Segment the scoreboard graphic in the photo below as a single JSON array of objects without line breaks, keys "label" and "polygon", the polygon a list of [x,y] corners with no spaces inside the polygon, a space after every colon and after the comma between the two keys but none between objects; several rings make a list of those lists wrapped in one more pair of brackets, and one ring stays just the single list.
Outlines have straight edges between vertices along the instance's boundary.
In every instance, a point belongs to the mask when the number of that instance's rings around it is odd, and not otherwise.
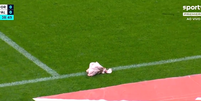
[{"label": "scoreboard graphic", "polygon": [[14,20],[14,5],[12,4],[0,4],[0,20]]}]

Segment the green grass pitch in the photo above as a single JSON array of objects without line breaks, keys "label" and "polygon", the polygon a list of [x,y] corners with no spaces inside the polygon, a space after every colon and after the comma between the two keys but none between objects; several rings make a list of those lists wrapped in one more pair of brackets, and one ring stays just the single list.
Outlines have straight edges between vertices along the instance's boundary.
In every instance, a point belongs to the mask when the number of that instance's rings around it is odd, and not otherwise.
[{"label": "green grass pitch", "polygon": [[[184,0],[180,1],[170,0],[45,0],[33,0],[29,1],[25,0],[1,0],[0,4],[14,4],[15,9],[14,14],[15,17],[14,21],[0,21],[0,32],[2,32],[34,56],[36,57],[48,66],[62,75],[72,73],[83,72],[87,69],[90,62],[97,61],[105,67],[112,67],[143,63],[182,57],[189,56],[200,55],[201,45],[201,34],[200,21],[188,21],[187,18],[182,16],[184,5],[201,5],[198,0]],[[43,82],[29,84],[9,87],[0,88],[0,101],[31,101],[35,97],[56,94],[103,87],[126,83],[170,77],[181,76],[200,73],[201,58],[196,60],[193,60],[161,65],[118,71],[116,71],[110,75],[101,75],[93,77],[82,76]],[[14,49],[1,40],[0,41],[0,78],[0,83],[4,83],[52,76],[46,72],[19,53]]]}]

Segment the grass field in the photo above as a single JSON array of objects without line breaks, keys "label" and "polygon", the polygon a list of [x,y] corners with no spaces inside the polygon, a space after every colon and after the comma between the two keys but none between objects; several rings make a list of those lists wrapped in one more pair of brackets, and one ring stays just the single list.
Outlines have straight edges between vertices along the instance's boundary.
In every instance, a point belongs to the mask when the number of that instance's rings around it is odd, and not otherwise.
[{"label": "grass field", "polygon": [[[172,59],[200,55],[201,45],[201,30],[200,25],[201,21],[188,21],[187,18],[182,16],[184,5],[201,5],[199,0],[185,0],[181,1],[169,0],[114,0],[45,0],[34,0],[27,2],[27,0],[1,0],[0,4],[14,4],[15,9],[14,11],[15,21],[0,21],[0,32],[3,33],[31,54],[61,75],[80,72],[84,72],[88,67],[89,63],[93,61],[97,61],[105,67],[114,67]],[[47,81],[14,86],[4,87],[0,87],[0,101],[32,101],[33,97],[64,93],[76,91],[103,87],[121,84],[169,77],[181,76],[200,73],[201,59],[192,60],[153,66],[148,66],[140,68],[136,68],[113,72],[111,75],[101,75],[93,77],[81,76]],[[52,76],[45,71],[0,39],[0,84],[24,80],[29,80]]]}]

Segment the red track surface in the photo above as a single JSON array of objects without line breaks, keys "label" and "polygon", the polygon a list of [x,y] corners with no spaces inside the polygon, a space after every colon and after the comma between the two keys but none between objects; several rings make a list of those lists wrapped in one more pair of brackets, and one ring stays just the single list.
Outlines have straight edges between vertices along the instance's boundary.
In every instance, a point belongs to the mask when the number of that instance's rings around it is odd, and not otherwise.
[{"label": "red track surface", "polygon": [[[62,101],[64,101],[71,100],[69,99],[84,100],[88,99],[91,100],[98,100],[102,99],[110,101],[111,100],[138,100],[142,101],[146,100],[159,101],[157,100],[176,101],[185,101],[183,100],[192,101],[196,99],[196,98],[201,97],[201,74],[196,74],[198,75],[193,75],[181,77],[177,77],[162,79],[153,80],[134,83],[125,84],[114,86],[89,90],[80,91],[76,92],[60,94],[56,95],[49,96],[39,97],[34,100],[39,101],[53,101],[47,99],[67,99]],[[39,100],[42,99],[44,100]]]}]

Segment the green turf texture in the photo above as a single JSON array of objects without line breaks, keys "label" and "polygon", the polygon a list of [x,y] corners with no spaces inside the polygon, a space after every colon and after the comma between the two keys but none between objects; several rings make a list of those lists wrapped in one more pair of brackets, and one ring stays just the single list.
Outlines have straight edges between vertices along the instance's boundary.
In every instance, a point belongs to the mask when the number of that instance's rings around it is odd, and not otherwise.
[{"label": "green turf texture", "polygon": [[[170,0],[122,0],[91,0],[33,0],[28,2],[25,0],[1,0],[0,4],[14,4],[15,8],[14,15],[16,20],[12,21],[0,21],[0,31],[2,32],[26,50],[60,74],[65,74],[83,72],[87,69],[90,62],[97,61],[105,67],[113,67],[134,64],[177,58],[196,55],[200,55],[201,45],[200,41],[201,37],[200,21],[187,21],[187,17],[182,16],[184,5],[201,5],[198,0],[189,1],[189,0],[178,1]],[[91,78],[84,76],[70,78],[64,79],[10,87],[0,88],[3,93],[0,93],[0,100],[5,101],[32,101],[33,97],[70,92],[81,90],[104,87],[126,83],[170,77],[180,76],[200,73],[200,59],[176,63],[132,69],[120,71],[116,71],[110,75],[101,75]],[[50,76],[44,71],[13,49],[7,44],[0,40],[0,46],[1,58],[0,69],[1,83],[44,77]]]},{"label": "green turf texture", "polygon": [[0,62],[0,74],[1,80],[0,78],[0,83],[11,82],[23,80],[32,79],[42,77],[50,76],[50,74],[44,72],[41,68],[37,66],[32,62],[30,61],[26,58],[20,54],[15,50],[11,47],[9,46],[1,40],[0,41],[0,55],[1,53]]}]

